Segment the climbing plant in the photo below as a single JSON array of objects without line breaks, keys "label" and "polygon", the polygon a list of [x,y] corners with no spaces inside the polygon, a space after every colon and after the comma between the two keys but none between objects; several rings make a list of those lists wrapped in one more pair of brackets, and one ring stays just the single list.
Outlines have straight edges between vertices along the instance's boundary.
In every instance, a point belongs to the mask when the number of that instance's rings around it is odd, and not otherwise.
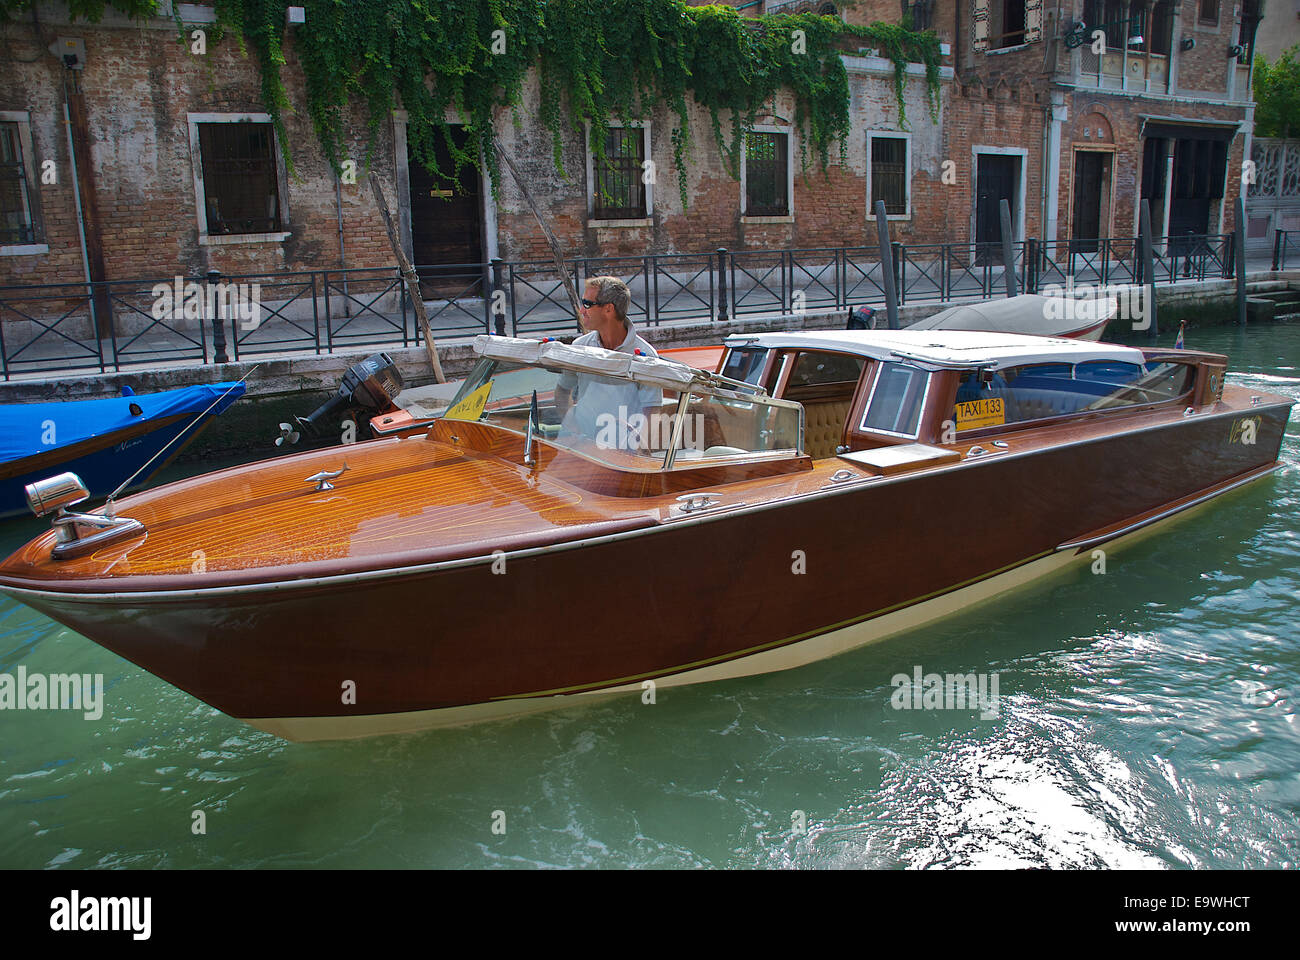
[{"label": "climbing plant", "polygon": [[[935,35],[892,24],[850,25],[838,18],[808,13],[746,17],[727,5],[689,6],[682,0],[299,0],[307,15],[293,37],[306,84],[306,107],[327,159],[338,169],[345,158],[348,108],[361,103],[367,120],[367,162],[390,110],[400,104],[408,113],[408,136],[414,156],[432,172],[453,178],[483,156],[496,183],[500,182],[493,132],[504,115],[520,120],[528,71],[537,68],[540,97],[536,115],[550,136],[554,165],[562,175],[565,128],[602,130],[608,121],[645,119],[659,102],[667,105],[677,120],[671,136],[683,203],[687,203],[686,158],[693,147],[688,119],[692,100],[708,111],[716,144],[734,177],[743,134],[784,89],[791,92],[805,173],[815,160],[824,170],[837,143],[842,160],[850,130],[848,76],[840,55],[871,46],[893,62],[900,123],[906,127],[904,93],[907,63],[924,63],[929,110],[936,120],[939,102],[939,49]],[[229,28],[260,65],[262,98],[288,150],[283,118],[291,110],[282,77],[286,0],[215,0],[218,28]],[[140,17],[151,0],[114,0],[108,4]],[[458,115],[468,137],[463,143],[453,142],[446,120]],[[455,169],[439,171],[435,151],[441,137]],[[0,17],[30,6],[30,0],[0,0]],[[102,0],[74,0],[84,16],[103,12]],[[592,136],[592,151],[603,157],[604,138]],[[723,131],[722,114],[729,113],[730,129]]]}]

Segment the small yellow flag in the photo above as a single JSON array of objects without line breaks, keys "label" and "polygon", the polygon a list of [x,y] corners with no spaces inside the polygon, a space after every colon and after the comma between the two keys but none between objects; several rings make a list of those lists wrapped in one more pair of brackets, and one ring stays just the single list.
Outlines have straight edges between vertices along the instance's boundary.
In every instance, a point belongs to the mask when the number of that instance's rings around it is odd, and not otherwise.
[{"label": "small yellow flag", "polygon": [[477,421],[481,417],[491,391],[493,381],[488,381],[450,408],[444,413],[443,418],[448,419],[468,421]]}]

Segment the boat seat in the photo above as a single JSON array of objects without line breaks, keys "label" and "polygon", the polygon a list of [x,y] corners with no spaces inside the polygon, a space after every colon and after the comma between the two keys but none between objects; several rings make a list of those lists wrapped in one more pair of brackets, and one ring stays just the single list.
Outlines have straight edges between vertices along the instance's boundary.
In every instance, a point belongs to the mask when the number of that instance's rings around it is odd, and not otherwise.
[{"label": "boat seat", "polygon": [[845,421],[852,405],[852,397],[841,400],[819,401],[804,403],[805,417],[804,452],[813,459],[824,459],[834,456],[836,448],[841,442],[844,432]]},{"label": "boat seat", "polygon": [[984,396],[1003,398],[1006,408],[1006,422],[1011,423],[1042,419],[1075,413],[1096,402],[1098,397],[1085,393],[1070,391],[1023,388],[985,392]]}]

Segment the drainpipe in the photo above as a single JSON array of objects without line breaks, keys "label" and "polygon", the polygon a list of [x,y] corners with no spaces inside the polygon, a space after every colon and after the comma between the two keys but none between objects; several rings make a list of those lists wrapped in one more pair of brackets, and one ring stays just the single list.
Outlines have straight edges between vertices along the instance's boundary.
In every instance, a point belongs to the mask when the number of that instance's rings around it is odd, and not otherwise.
[{"label": "drainpipe", "polygon": [[76,77],[71,75],[73,89],[69,88],[71,69],[64,64],[64,119],[67,132],[76,211],[86,280],[90,297],[90,307],[97,338],[102,339],[112,336],[112,311],[106,291],[91,286],[92,282],[105,280],[106,276],[90,150],[88,124],[84,100],[80,92],[75,89]]},{"label": "drainpipe", "polygon": [[954,5],[954,37],[953,41],[954,83],[960,75],[962,66],[962,48],[961,44],[962,34],[961,11],[963,4],[959,2]]},{"label": "drainpipe", "polygon": [[93,326],[98,333],[99,325],[91,283],[91,274],[88,256],[83,211],[77,175],[77,168],[68,103],[66,97],[66,76],[65,79],[65,101],[63,107],[63,117],[68,140],[68,145],[74,195],[74,203],[85,279],[89,295],[88,300]]},{"label": "drainpipe", "polygon": [[[335,175],[337,223],[340,258],[340,270],[346,270],[346,262],[342,213],[341,180],[336,170]],[[350,317],[350,298],[348,294],[346,273],[341,273],[344,311],[345,317]]]},{"label": "drainpipe", "polygon": [[[1169,228],[1172,192],[1172,183],[1174,172],[1174,153],[1176,141],[1171,139],[1169,151],[1166,160],[1165,188],[1163,200],[1162,223],[1162,236],[1169,239]],[[1166,238],[1165,254],[1168,255],[1171,242]]]},{"label": "drainpipe", "polygon": [[1046,132],[1046,155],[1044,165],[1046,189],[1043,240],[1050,244],[1056,240],[1059,227],[1059,193],[1061,174],[1061,164],[1060,160],[1062,124],[1068,117],[1068,109],[1063,92],[1053,90],[1048,111],[1048,122]]}]

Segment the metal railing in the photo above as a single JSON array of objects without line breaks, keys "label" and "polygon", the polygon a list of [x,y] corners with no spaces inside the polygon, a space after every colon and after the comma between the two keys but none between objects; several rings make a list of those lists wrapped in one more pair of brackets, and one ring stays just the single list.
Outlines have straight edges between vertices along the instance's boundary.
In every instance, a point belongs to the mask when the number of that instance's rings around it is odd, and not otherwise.
[{"label": "metal railing", "polygon": [[[255,356],[317,354],[422,343],[408,287],[394,267],[224,276],[218,274],[164,279],[0,287],[0,374],[3,378],[64,372],[115,371],[146,364],[209,363]],[[584,258],[564,263],[580,292],[590,276],[615,275],[628,284],[632,298],[630,315],[635,323],[653,326],[677,320],[842,309],[883,302],[885,285],[879,247],[859,246]],[[1004,296],[1006,269],[1014,271],[1019,291],[1037,292],[1050,285],[1143,283],[1138,241],[1128,237],[1043,242],[1032,238],[1011,244],[1012,264],[1004,265],[1001,243],[891,244],[895,286],[901,304]],[[573,309],[553,261],[496,261],[415,267],[431,330],[438,339],[483,333],[554,334],[578,331]],[[1171,283],[1233,277],[1234,235],[1186,235],[1154,238],[1153,283]],[[206,294],[224,284],[257,295],[256,319],[215,309]],[[1285,269],[1287,255],[1300,247],[1300,231],[1278,231],[1274,246],[1274,269]]]},{"label": "metal railing", "polygon": [[1300,253],[1300,231],[1289,231],[1276,229],[1273,251],[1272,268],[1275,271],[1287,269],[1288,250]]}]

